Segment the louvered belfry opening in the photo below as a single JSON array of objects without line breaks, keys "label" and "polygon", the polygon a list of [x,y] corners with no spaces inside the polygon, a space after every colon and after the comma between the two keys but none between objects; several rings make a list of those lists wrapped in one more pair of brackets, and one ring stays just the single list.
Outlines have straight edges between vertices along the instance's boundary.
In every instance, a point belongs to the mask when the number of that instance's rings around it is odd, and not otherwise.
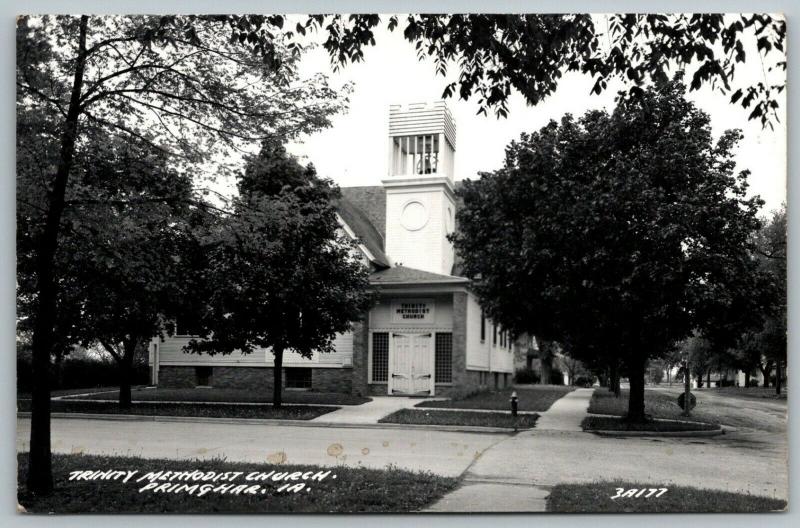
[{"label": "louvered belfry opening", "polygon": [[443,101],[429,103],[416,103],[405,105],[394,105],[390,107],[389,125],[390,147],[389,176],[416,176],[437,175],[453,179],[455,142],[455,125],[451,114]]}]

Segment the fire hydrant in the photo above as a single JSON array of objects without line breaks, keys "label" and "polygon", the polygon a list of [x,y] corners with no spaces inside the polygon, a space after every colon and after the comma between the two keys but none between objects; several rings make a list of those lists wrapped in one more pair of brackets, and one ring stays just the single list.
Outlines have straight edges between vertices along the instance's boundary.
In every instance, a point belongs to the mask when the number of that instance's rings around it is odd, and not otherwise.
[{"label": "fire hydrant", "polygon": [[512,416],[516,417],[518,413],[518,399],[516,391],[513,391],[510,398],[511,408],[511,412]]}]

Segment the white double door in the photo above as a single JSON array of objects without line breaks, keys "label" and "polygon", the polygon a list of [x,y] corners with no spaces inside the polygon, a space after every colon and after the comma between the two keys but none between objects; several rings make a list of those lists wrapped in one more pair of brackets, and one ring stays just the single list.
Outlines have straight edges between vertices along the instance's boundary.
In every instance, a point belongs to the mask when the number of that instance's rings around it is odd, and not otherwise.
[{"label": "white double door", "polygon": [[420,334],[400,333],[392,332],[389,386],[389,394],[417,394],[434,395],[434,360],[432,342],[432,333]]}]

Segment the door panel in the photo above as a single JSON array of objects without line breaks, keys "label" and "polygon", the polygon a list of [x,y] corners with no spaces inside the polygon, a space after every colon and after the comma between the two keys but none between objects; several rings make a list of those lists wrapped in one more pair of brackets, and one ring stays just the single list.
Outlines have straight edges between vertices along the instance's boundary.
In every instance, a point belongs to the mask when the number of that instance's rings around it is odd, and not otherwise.
[{"label": "door panel", "polygon": [[411,394],[430,393],[432,380],[431,363],[431,346],[432,338],[431,334],[414,335],[392,333],[393,354],[391,375],[392,381],[392,394]]}]

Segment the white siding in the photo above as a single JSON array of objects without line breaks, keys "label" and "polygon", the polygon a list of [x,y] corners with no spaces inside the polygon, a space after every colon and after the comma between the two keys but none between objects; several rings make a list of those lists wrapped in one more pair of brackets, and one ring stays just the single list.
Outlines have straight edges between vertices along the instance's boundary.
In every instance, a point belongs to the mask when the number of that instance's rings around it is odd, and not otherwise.
[{"label": "white siding", "polygon": [[[387,188],[386,205],[386,252],[393,263],[401,263],[405,266],[448,276],[452,270],[454,254],[452,245],[446,238],[447,233],[446,218],[448,214],[448,207],[454,214],[455,206],[449,194],[442,185],[422,185],[413,187]],[[401,218],[403,210],[407,204],[415,201],[421,203],[427,211],[427,223],[420,229],[411,232],[402,225]]]},{"label": "white siding", "polygon": [[[207,354],[190,354],[182,352],[182,348],[190,341],[191,337],[185,336],[167,337],[163,342],[156,341],[159,347],[159,364],[170,366],[180,365],[197,366],[203,365],[216,366],[249,366],[270,367],[274,365],[274,357],[269,349],[256,349],[250,354],[244,354],[237,352],[228,355],[216,354],[212,356]],[[304,358],[297,353],[289,351],[285,352],[283,364],[285,367],[298,366],[337,367],[352,365],[353,347],[353,338],[352,333],[348,332],[343,334],[338,334],[334,342],[335,351],[330,353],[314,353],[311,359]]]},{"label": "white siding", "polygon": [[467,358],[467,368],[475,370],[488,370],[489,366],[489,350],[491,339],[491,321],[486,319],[486,337],[485,342],[481,343],[481,308],[477,301],[477,298],[472,293],[468,293],[467,298],[467,334],[466,338]]},{"label": "white siding", "polygon": [[471,370],[508,373],[513,373],[514,367],[513,347],[501,347],[500,330],[499,328],[497,344],[493,344],[493,320],[486,318],[486,334],[485,341],[481,344],[480,335],[481,309],[476,296],[468,292],[467,313],[467,337],[466,341],[467,353],[467,369]]}]

